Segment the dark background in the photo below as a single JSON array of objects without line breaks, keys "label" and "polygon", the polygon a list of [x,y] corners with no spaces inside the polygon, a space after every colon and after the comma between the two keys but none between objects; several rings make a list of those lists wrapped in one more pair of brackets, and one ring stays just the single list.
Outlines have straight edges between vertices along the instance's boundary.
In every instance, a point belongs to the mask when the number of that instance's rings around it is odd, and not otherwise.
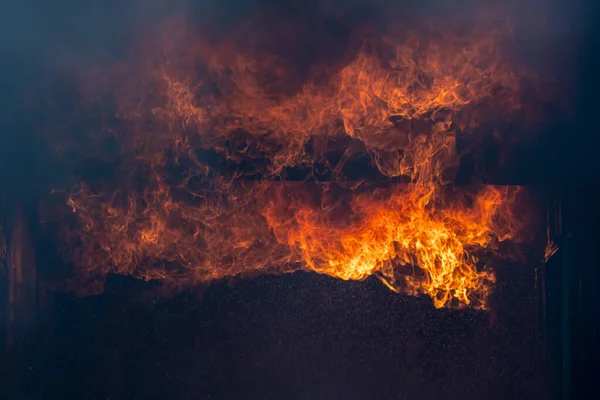
[{"label": "dark background", "polygon": [[[164,298],[156,286],[118,277],[111,278],[103,295],[79,299],[51,287],[65,269],[38,224],[38,200],[64,179],[71,165],[55,164],[36,135],[40,121],[61,113],[61,101],[40,109],[48,88],[78,67],[103,62],[121,55],[134,26],[160,22],[173,5],[155,2],[22,1],[4,5],[0,13],[1,39],[0,118],[2,122],[0,153],[0,205],[4,218],[17,208],[23,208],[34,245],[39,293],[33,319],[17,326],[12,345],[3,345],[0,355],[0,395],[7,399],[175,399],[179,398],[300,399],[489,399],[595,398],[597,389],[598,275],[597,249],[600,206],[598,147],[600,44],[596,21],[598,7],[593,3],[551,0],[528,3],[550,11],[553,29],[540,31],[534,26],[522,25],[530,57],[547,60],[572,90],[572,113],[545,130],[536,141],[513,149],[509,166],[489,177],[490,183],[524,184],[534,193],[536,211],[543,217],[549,204],[562,204],[563,230],[555,235],[561,249],[544,269],[539,252],[531,251],[523,264],[505,264],[497,270],[498,283],[489,314],[467,310],[434,310],[429,299],[395,295],[373,278],[362,282],[345,282],[313,274],[299,274],[212,285],[206,289]],[[316,1],[299,3],[231,1],[198,3],[190,9],[219,26],[236,20],[259,5],[285,13],[306,12],[322,7]],[[471,7],[468,1],[411,3],[423,12],[445,12],[444,7]],[[374,11],[363,2],[355,1],[346,13],[358,20]],[[9,324],[5,314],[0,312],[3,324]]]}]

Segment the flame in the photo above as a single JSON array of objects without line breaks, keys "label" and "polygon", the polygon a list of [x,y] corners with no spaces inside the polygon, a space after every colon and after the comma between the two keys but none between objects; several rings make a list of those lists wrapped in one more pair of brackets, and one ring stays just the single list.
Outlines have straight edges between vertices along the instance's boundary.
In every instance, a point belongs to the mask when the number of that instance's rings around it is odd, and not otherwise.
[{"label": "flame", "polygon": [[[283,54],[265,52],[264,47],[245,46],[246,30],[218,42],[206,40],[168,26],[157,50],[151,45],[115,74],[114,97],[124,129],[109,132],[119,147],[120,166],[112,182],[80,184],[67,200],[78,228],[65,230],[66,256],[74,262],[78,276],[100,291],[105,275],[115,273],[182,286],[259,273],[284,273],[306,270],[346,280],[361,280],[374,275],[394,291],[431,297],[436,308],[461,304],[484,309],[495,275],[476,255],[477,251],[495,249],[500,242],[516,238],[518,220],[511,211],[517,189],[487,186],[460,192],[451,186],[453,167],[457,166],[456,136],[472,134],[476,127],[510,117],[521,109],[518,74],[510,68],[497,33],[474,28],[468,32],[431,35],[408,32],[371,36],[335,63],[314,65],[302,74],[291,68]],[[347,162],[366,154],[381,176],[406,178],[406,184],[378,185],[347,179]],[[293,169],[307,171],[306,182],[291,182],[286,179]],[[325,171],[329,183],[315,182],[314,176]]]},{"label": "flame", "polygon": [[413,294],[426,294],[432,297],[436,307],[462,303],[482,307],[495,279],[492,270],[478,268],[478,259],[469,250],[488,247],[511,238],[514,229],[497,215],[508,211],[516,193],[514,188],[486,186],[482,191],[468,196],[455,193],[452,207],[436,206],[435,185],[401,185],[360,194],[328,184],[321,188],[309,183],[256,182],[245,186],[227,186],[227,191],[193,204],[175,200],[175,193],[164,187],[146,193],[144,198],[117,196],[110,199],[98,198],[94,203],[88,190],[79,191],[69,199],[85,229],[79,239],[79,264],[87,267],[79,273],[90,277],[112,273],[136,276],[143,279],[165,281],[174,285],[191,285],[249,273],[281,273],[307,270],[346,280],[361,280],[375,274],[393,290]]},{"label": "flame", "polygon": [[[309,270],[347,280],[360,280],[375,274],[389,287],[396,291],[402,290],[410,294],[426,294],[432,297],[437,308],[457,301],[470,305],[473,296],[477,306],[483,306],[487,293],[488,285],[496,279],[491,271],[478,271],[476,267],[477,258],[467,251],[467,247],[486,247],[492,243],[493,233],[499,234],[500,230],[495,228],[493,219],[502,201],[509,198],[509,190],[488,187],[476,195],[473,206],[467,208],[458,200],[451,209],[437,209],[432,204],[435,186],[422,186],[393,190],[382,199],[369,195],[360,195],[351,200],[350,217],[345,213],[342,223],[336,223],[331,216],[334,211],[330,206],[325,213],[322,207],[317,209],[287,203],[278,196],[276,201],[271,201],[264,214],[279,243],[287,244]],[[421,271],[417,274],[410,266],[418,266]]]}]

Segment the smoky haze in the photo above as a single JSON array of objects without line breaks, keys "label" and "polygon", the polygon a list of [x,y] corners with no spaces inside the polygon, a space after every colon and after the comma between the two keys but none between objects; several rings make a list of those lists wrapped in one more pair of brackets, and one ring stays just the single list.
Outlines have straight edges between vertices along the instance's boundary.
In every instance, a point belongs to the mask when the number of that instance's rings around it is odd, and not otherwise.
[{"label": "smoky haze", "polygon": [[[13,168],[2,168],[1,177],[11,182],[22,180],[21,173],[27,175],[35,168],[23,164],[25,159],[42,158],[45,151],[41,148],[30,157],[31,146],[22,144],[29,141],[24,133],[37,130],[28,121],[32,108],[43,109],[51,105],[55,110],[69,106],[63,104],[66,92],[81,90],[74,81],[79,72],[99,67],[105,67],[123,58],[139,33],[157,26],[170,16],[177,13],[186,15],[196,28],[217,37],[231,31],[249,16],[267,11],[294,17],[306,32],[316,25],[327,28],[329,34],[342,41],[358,25],[377,25],[383,18],[411,22],[413,16],[435,14],[439,16],[466,15],[477,18],[476,10],[481,9],[482,1],[393,1],[335,0],[319,1],[231,0],[223,1],[159,0],[126,2],[113,0],[98,2],[70,0],[51,2],[39,0],[3,1],[0,11],[0,55],[2,60],[0,86],[4,95],[0,98],[2,121],[7,127],[2,134],[8,136],[1,154]],[[580,83],[575,81],[582,38],[589,34],[592,24],[590,12],[584,12],[583,1],[552,0],[514,1],[486,1],[488,8],[499,15],[507,14],[513,22],[519,45],[515,50],[520,58],[537,70],[546,70],[558,76],[564,86],[573,86]],[[307,45],[304,38],[295,38],[291,44],[302,46],[308,53],[319,46]],[[278,36],[268,24],[262,26],[266,37]],[[319,34],[311,34],[312,43],[320,43]]]},{"label": "smoky haze", "polygon": [[550,49],[558,50],[570,44],[562,42],[579,37],[589,28],[578,2],[559,0],[512,1],[508,2],[463,0],[395,1],[384,0],[370,1],[340,1],[336,0],[318,1],[262,1],[256,0],[198,1],[184,0],[168,1],[160,0],[124,2],[120,1],[86,2],[71,0],[56,3],[37,0],[3,2],[0,47],[4,53],[35,59],[49,67],[62,68],[74,68],[120,57],[135,32],[156,25],[175,12],[183,12],[205,29],[217,32],[230,29],[250,14],[267,11],[290,16],[313,23],[319,19],[326,20],[342,29],[365,23],[379,21],[384,18],[410,22],[413,15],[431,15],[435,16],[470,15],[476,19],[478,10],[487,9],[493,13],[510,15],[529,52],[541,57],[548,54]]}]

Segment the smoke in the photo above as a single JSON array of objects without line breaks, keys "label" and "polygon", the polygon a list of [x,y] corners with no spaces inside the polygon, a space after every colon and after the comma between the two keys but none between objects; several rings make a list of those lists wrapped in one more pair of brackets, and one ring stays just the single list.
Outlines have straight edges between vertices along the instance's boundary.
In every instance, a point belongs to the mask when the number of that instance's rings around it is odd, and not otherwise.
[{"label": "smoke", "polygon": [[326,23],[334,34],[342,35],[362,25],[378,25],[385,19],[408,24],[415,17],[426,15],[441,21],[460,18],[473,21],[481,17],[482,10],[501,19],[511,18],[523,46],[522,57],[528,57],[540,67],[552,59],[559,69],[558,60],[566,61],[565,53],[574,46],[574,41],[589,29],[589,21],[585,21],[582,1],[551,0],[519,1],[430,0],[426,1],[407,0],[402,2],[386,0],[367,1],[361,0],[343,1],[337,0],[315,1],[276,1],[254,0],[201,1],[181,0],[172,1],[158,0],[125,2],[113,0],[92,3],[73,0],[64,1],[59,4],[36,0],[3,2],[0,47],[5,54],[34,61],[51,70],[76,71],[123,57],[134,36],[141,31],[156,26],[175,13],[183,14],[202,28],[204,33],[223,34],[251,15],[262,11],[313,24]]}]

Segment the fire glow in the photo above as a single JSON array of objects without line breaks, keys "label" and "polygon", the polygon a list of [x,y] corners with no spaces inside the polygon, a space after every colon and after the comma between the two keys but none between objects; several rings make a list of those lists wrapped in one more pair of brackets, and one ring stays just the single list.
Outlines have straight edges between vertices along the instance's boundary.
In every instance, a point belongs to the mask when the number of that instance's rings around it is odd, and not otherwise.
[{"label": "fire glow", "polygon": [[[459,191],[452,183],[459,160],[456,147],[457,135],[475,135],[478,127],[512,117],[522,111],[518,73],[510,65],[502,50],[502,34],[477,27],[434,34],[391,29],[384,33],[366,34],[333,63],[315,63],[301,73],[275,50],[254,44],[244,28],[219,41],[204,39],[175,23],[162,28],[160,37],[113,71],[110,82],[120,128],[103,129],[101,138],[110,138],[118,149],[118,165],[110,182],[85,182],[78,185],[67,200],[75,222],[64,230],[65,256],[73,263],[77,275],[92,290],[101,290],[106,275],[113,273],[164,282],[176,286],[191,286],[235,276],[311,271],[346,280],[361,280],[375,275],[392,290],[412,295],[429,295],[436,307],[467,305],[484,309],[496,275],[475,255],[480,251],[494,251],[501,242],[517,239],[519,227],[513,208],[518,188],[477,185]],[[380,183],[347,178],[348,164],[358,157],[366,157],[382,178]],[[303,171],[302,178],[289,179],[293,171]]]}]

